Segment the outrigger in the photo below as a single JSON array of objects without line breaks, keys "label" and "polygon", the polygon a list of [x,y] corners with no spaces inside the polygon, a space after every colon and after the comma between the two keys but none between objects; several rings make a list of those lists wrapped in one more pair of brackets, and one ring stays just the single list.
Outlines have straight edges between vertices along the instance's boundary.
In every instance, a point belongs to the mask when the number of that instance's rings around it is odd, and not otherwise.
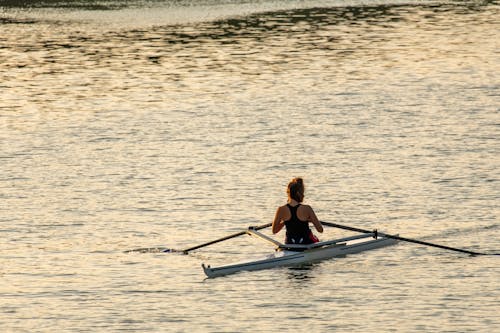
[{"label": "outrigger", "polygon": [[259,232],[254,228],[250,227],[245,233],[271,243],[276,247],[275,252],[264,258],[259,260],[232,264],[218,267],[202,264],[203,270],[207,277],[211,278],[231,274],[242,271],[253,271],[285,266],[292,266],[315,262],[336,257],[342,257],[347,255],[384,247],[396,244],[398,240],[386,237],[379,237],[376,231],[368,233],[305,245],[288,244],[284,244]]}]

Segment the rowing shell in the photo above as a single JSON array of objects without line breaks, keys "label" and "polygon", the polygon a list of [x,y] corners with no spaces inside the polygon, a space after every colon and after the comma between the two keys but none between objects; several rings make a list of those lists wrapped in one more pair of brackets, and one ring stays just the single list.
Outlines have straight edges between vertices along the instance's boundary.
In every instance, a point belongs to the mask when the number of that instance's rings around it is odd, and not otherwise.
[{"label": "rowing shell", "polygon": [[243,271],[253,271],[286,266],[292,266],[319,261],[335,257],[341,257],[347,255],[384,247],[396,244],[398,240],[382,237],[378,237],[374,233],[360,235],[306,245],[299,245],[283,244],[254,230],[247,230],[249,235],[258,237],[277,245],[276,251],[264,259],[248,262],[237,263],[218,267],[212,267],[209,265],[201,264],[206,276],[210,278],[227,275]]}]

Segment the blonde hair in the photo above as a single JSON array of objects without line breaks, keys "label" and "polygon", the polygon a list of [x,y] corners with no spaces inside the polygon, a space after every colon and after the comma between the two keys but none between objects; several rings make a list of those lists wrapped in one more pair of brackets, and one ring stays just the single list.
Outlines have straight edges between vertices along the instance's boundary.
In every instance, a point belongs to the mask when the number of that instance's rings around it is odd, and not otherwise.
[{"label": "blonde hair", "polygon": [[304,196],[305,187],[304,186],[303,179],[299,177],[295,177],[297,178],[292,179],[288,185],[287,190],[287,194],[289,198],[294,200],[300,203],[303,200]]}]

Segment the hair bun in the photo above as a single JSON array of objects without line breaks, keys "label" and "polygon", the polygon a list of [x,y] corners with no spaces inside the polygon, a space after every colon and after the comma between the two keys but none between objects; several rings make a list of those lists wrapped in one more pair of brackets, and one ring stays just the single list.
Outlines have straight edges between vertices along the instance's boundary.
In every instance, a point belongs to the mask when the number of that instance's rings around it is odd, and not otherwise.
[{"label": "hair bun", "polygon": [[292,179],[288,185],[287,190],[288,197],[295,200],[300,203],[303,200],[304,196],[304,188],[303,179],[299,177],[297,177]]}]

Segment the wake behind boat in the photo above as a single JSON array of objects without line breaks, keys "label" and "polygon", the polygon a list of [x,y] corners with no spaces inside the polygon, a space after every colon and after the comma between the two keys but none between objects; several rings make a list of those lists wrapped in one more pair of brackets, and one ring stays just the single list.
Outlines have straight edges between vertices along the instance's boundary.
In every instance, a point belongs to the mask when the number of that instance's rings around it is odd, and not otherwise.
[{"label": "wake behind boat", "polygon": [[275,252],[264,258],[258,260],[231,264],[218,267],[202,264],[205,275],[210,278],[227,275],[243,271],[253,271],[286,266],[293,266],[315,262],[336,257],[342,257],[346,255],[393,245],[397,243],[396,239],[385,237],[378,237],[377,232],[370,233],[326,241],[305,245],[283,244],[261,233],[254,229],[250,228],[244,233],[269,242],[276,246]]}]

